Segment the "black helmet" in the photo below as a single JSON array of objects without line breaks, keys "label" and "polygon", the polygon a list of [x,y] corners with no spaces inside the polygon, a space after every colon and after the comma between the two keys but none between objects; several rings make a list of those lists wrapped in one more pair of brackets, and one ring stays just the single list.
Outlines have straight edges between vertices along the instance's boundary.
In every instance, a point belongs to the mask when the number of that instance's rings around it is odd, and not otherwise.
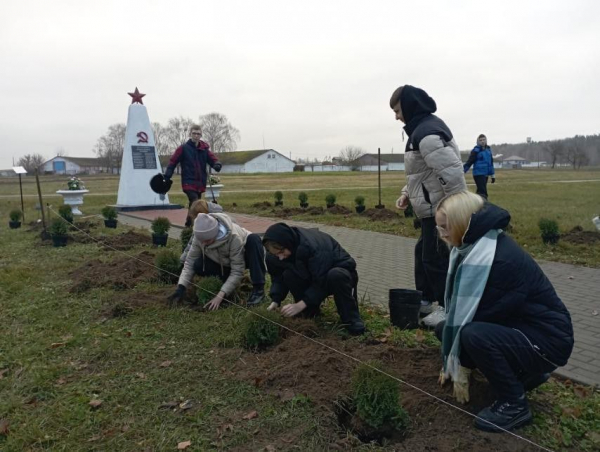
[{"label": "black helmet", "polygon": [[150,186],[153,191],[158,194],[166,194],[170,189],[172,185],[172,180],[168,179],[165,179],[163,174],[159,173],[151,178],[150,182]]}]

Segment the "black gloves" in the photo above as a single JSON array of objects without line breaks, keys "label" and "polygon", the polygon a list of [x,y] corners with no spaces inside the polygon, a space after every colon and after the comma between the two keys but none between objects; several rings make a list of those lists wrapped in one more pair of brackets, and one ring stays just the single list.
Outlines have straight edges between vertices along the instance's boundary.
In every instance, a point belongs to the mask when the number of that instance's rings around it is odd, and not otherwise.
[{"label": "black gloves", "polygon": [[496,177],[492,177],[491,179],[491,183],[494,184],[496,179],[494,178]]},{"label": "black gloves", "polygon": [[213,168],[216,172],[220,172],[222,168],[222,164],[219,162],[218,162],[214,164]]},{"label": "black gloves", "polygon": [[180,284],[179,284],[175,292],[167,298],[168,301],[170,306],[174,306],[181,302],[182,302],[183,299],[185,295],[186,289],[186,287]]}]

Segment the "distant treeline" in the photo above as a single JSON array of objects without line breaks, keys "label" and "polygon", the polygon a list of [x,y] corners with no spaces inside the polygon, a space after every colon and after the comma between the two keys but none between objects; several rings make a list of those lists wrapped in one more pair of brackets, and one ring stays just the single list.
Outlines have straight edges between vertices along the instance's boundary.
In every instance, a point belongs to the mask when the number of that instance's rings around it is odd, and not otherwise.
[{"label": "distant treeline", "polygon": [[526,159],[531,162],[545,162],[554,168],[558,164],[567,164],[578,170],[581,166],[600,166],[600,134],[586,136],[576,135],[575,137],[556,140],[513,144],[499,144],[491,145],[494,155],[502,154],[504,158],[512,156],[518,156]]}]

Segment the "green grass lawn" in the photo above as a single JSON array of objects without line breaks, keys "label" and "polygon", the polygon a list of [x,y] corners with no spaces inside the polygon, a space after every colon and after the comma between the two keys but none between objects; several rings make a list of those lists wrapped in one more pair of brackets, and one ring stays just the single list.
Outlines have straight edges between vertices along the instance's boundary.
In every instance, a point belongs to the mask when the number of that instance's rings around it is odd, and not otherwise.
[{"label": "green grass lawn", "polygon": [[[259,385],[233,378],[228,371],[242,355],[239,349],[241,324],[245,313],[233,307],[208,314],[185,307],[169,310],[164,300],[174,287],[147,281],[132,289],[102,287],[84,291],[73,291],[73,272],[96,260],[114,265],[124,258],[123,254],[104,250],[92,243],[82,243],[79,233],[71,233],[78,240],[62,249],[40,244],[39,231],[12,230],[0,228],[0,382],[0,450],[8,452],[45,450],[52,451],[106,450],[117,451],[175,451],[179,442],[192,441],[189,450],[267,450],[276,441],[277,450],[327,450],[345,434],[331,428],[319,407],[302,395],[285,401],[262,390]],[[535,424],[521,433],[550,447],[568,450],[593,450],[600,428],[600,396],[592,390],[554,382],[533,396],[536,412]],[[323,318],[314,327],[352,349],[371,348],[379,337],[398,349],[438,347],[437,341],[430,332],[390,330],[389,321],[381,312],[362,306],[369,333],[362,338],[347,338],[339,329],[332,303],[328,303]],[[97,226],[91,233],[95,237],[120,235],[127,227],[109,231]],[[356,450],[393,450],[393,446],[362,445],[350,436]],[[143,245],[127,251],[127,255],[156,251]],[[503,437],[491,435],[491,451],[502,445]],[[181,243],[172,240],[168,248],[178,251]],[[91,212],[102,204],[93,202],[86,206]],[[464,433],[450,429],[458,439]],[[262,359],[259,354],[246,359]]]},{"label": "green grass lawn", "polygon": [[[512,236],[536,258],[600,268],[600,241],[593,244],[574,244],[561,240],[555,247],[542,244],[537,222],[543,217],[556,220],[562,234],[580,225],[586,232],[596,230],[590,220],[600,212],[600,169],[574,171],[568,170],[529,169],[525,170],[498,170],[497,183],[488,185],[490,201],[507,209],[512,215]],[[225,186],[220,201],[227,210],[273,217],[272,209],[262,210],[251,207],[255,202],[272,201],[275,190],[283,190],[285,207],[299,207],[297,196],[300,191],[306,191],[310,206],[325,206],[325,196],[330,193],[337,195],[337,203],[353,209],[355,196],[365,196],[367,209],[379,203],[377,174],[356,172],[256,174],[252,175],[223,174],[221,178]],[[419,232],[413,228],[411,219],[400,218],[387,222],[374,222],[355,214],[349,216],[326,214],[321,216],[307,215],[295,215],[289,218],[370,230],[417,238]],[[84,214],[98,214],[104,205],[115,203],[119,176],[100,176],[82,176],[91,194],[85,196]],[[381,202],[388,208],[395,210],[395,202],[405,181],[404,172],[384,172],[381,176]],[[20,207],[18,180],[3,178],[0,182],[0,221],[7,222],[9,210]],[[54,194],[56,190],[66,187],[66,177],[42,176],[41,183],[45,201],[57,206],[63,201]],[[27,220],[38,218],[35,178],[25,177],[24,186]],[[170,196],[170,201],[186,205],[187,199],[180,190],[180,181],[176,176]],[[467,183],[472,183],[472,176],[467,174]]]}]

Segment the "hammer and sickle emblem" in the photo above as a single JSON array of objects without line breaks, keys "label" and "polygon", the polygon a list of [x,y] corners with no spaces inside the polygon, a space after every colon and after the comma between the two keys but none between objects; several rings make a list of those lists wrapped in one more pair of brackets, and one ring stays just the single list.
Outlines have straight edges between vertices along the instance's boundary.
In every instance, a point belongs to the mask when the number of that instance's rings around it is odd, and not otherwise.
[{"label": "hammer and sickle emblem", "polygon": [[136,136],[138,137],[138,143],[148,143],[148,135],[144,132],[138,132]]}]

